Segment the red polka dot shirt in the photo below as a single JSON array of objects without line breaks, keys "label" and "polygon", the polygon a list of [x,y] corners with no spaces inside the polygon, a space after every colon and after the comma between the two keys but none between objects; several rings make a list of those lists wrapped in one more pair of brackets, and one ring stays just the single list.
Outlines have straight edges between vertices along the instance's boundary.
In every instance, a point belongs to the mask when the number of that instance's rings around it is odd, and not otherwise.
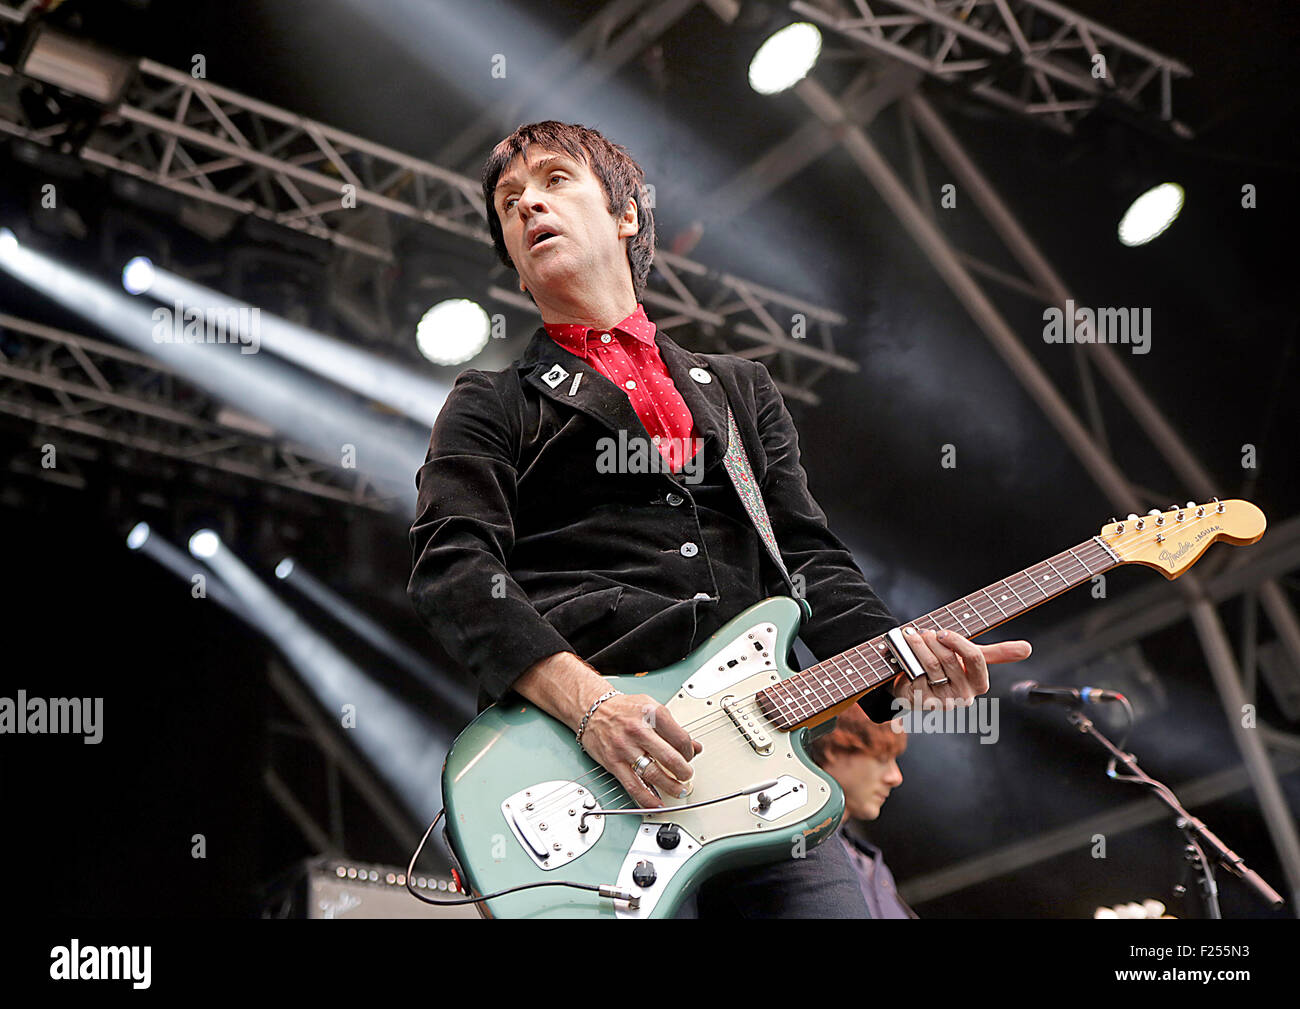
[{"label": "red polka dot shirt", "polygon": [[698,446],[693,418],[687,405],[674,384],[655,342],[656,327],[646,316],[642,305],[638,304],[634,312],[610,330],[593,329],[580,324],[545,324],[546,332],[558,345],[591,364],[597,371],[624,391],[646,430],[674,472],[693,457]]}]

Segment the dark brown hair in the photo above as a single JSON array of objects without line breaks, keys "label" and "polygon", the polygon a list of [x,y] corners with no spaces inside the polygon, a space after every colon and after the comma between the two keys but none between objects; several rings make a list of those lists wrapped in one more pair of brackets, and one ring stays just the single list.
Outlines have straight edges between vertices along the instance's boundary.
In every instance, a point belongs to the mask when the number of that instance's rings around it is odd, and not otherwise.
[{"label": "dark brown hair", "polygon": [[494,196],[499,177],[510,163],[534,144],[546,150],[564,154],[587,165],[604,187],[611,216],[621,216],[628,200],[634,200],[638,213],[639,231],[627,241],[627,252],[635,295],[640,302],[654,256],[655,236],[653,216],[644,182],[644,172],[624,147],[610,142],[598,132],[584,126],[549,120],[520,126],[493,149],[483,168],[482,185],[489,227],[495,248],[503,264],[515,268],[504,243],[501,224],[496,211]]},{"label": "dark brown hair", "polygon": [[828,755],[849,755],[857,753],[869,754],[879,760],[886,761],[902,754],[906,748],[907,736],[905,732],[895,732],[890,723],[875,723],[855,703],[847,708],[838,715],[836,727],[829,733],[814,740],[810,748],[810,755],[820,766]]}]

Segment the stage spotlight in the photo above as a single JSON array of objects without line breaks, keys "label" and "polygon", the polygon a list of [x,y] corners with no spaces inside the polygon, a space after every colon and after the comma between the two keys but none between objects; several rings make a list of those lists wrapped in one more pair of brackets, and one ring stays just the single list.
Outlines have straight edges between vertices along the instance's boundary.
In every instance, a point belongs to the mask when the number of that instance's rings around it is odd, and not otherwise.
[{"label": "stage spotlight", "polygon": [[1124,215],[1118,227],[1118,237],[1123,245],[1133,247],[1147,243],[1162,234],[1178,217],[1184,202],[1184,189],[1175,183],[1163,183],[1145,192],[1133,202]]},{"label": "stage spotlight", "polygon": [[220,544],[220,540],[217,534],[209,529],[202,529],[192,535],[188,544],[190,552],[196,557],[203,559],[210,559],[216,554]]},{"label": "stage spotlight", "polygon": [[152,261],[145,256],[138,256],[131,259],[124,267],[122,273],[122,285],[129,294],[137,295],[147,292],[153,285],[156,274]]},{"label": "stage spotlight", "polygon": [[8,228],[0,228],[0,255],[11,253],[18,250],[19,245],[18,240],[14,232]]},{"label": "stage spotlight", "polygon": [[752,60],[749,69],[749,82],[754,91],[762,95],[771,95],[790,88],[805,77],[816,63],[821,49],[821,34],[813,24],[798,21],[775,32],[762,44]]},{"label": "stage spotlight", "polygon": [[466,299],[451,299],[439,303],[429,310],[418,323],[416,333],[417,345],[422,355],[437,365],[454,365],[464,363],[478,354],[486,345],[490,335],[490,319],[479,303]]},{"label": "stage spotlight", "polygon": [[150,533],[150,527],[146,522],[140,521],[130,531],[125,542],[130,550],[138,550],[145,544],[149,537]]},{"label": "stage spotlight", "polygon": [[292,574],[294,567],[294,563],[292,559],[286,557],[279,562],[276,567],[274,572],[277,578],[281,580],[285,580]]},{"label": "stage spotlight", "polygon": [[119,103],[135,72],[134,64],[130,60],[88,42],[45,25],[39,25],[18,68],[25,76],[89,99],[101,105],[112,106]]}]

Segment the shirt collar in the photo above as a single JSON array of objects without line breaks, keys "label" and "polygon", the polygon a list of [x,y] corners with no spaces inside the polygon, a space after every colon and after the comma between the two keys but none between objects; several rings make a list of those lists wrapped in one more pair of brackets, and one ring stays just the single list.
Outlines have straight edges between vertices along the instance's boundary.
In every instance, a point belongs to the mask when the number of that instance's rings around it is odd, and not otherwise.
[{"label": "shirt collar", "polygon": [[861,822],[846,815],[842,818],[841,829],[843,833],[870,857],[874,859],[879,856],[881,850],[866,838]]},{"label": "shirt collar", "polygon": [[[574,323],[545,324],[545,331],[556,343],[580,357],[585,357],[587,352],[587,341],[591,335],[607,332]],[[634,312],[615,326],[610,331],[627,335],[646,345],[653,347],[655,342],[656,325],[647,318],[642,304],[638,303]]]}]

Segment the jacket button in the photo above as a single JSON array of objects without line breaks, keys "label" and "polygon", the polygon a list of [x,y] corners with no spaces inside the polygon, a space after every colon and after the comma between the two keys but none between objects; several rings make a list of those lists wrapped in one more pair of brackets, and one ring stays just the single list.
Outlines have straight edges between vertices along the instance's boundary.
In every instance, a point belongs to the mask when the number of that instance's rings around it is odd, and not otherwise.
[{"label": "jacket button", "polygon": [[681,555],[688,558],[693,557],[698,553],[698,548],[696,544],[688,541],[680,547],[680,551]]},{"label": "jacket button", "polygon": [[684,497],[674,492],[670,492],[666,496],[665,500],[669,505],[674,507],[679,506],[684,502]]},{"label": "jacket button", "polygon": [[712,380],[712,376],[705,370],[698,367],[689,369],[689,374],[692,379],[701,384],[709,384]]}]

